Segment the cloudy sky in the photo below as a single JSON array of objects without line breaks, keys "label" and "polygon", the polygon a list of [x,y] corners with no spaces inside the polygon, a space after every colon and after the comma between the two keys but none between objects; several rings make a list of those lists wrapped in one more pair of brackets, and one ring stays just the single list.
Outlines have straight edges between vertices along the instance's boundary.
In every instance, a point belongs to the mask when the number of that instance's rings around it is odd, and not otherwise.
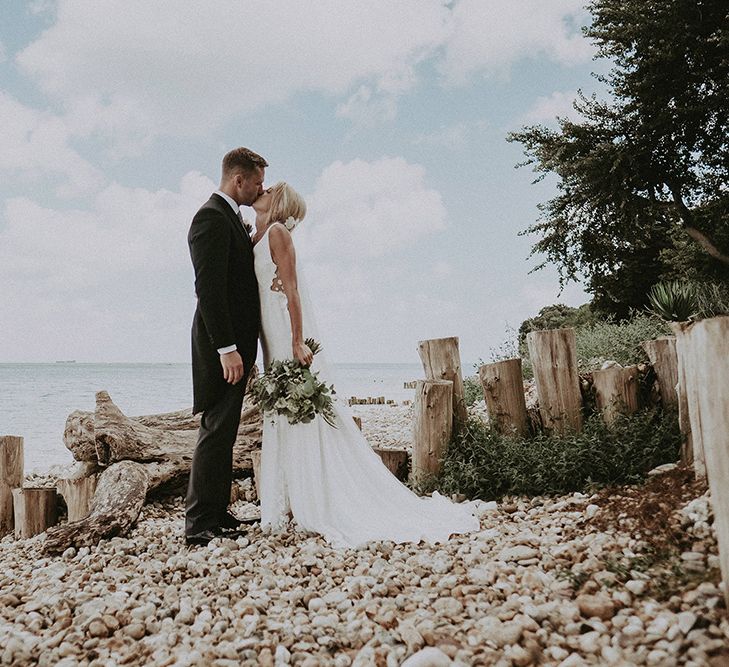
[{"label": "cloudy sky", "polygon": [[533,173],[513,166],[522,159],[520,146],[506,143],[506,133],[528,123],[553,123],[556,115],[570,114],[575,90],[596,91],[594,52],[579,30],[588,19],[579,0],[316,0],[230,0],[211,3],[134,0],[19,0],[3,3],[0,35],[0,361],[187,361],[195,292],[186,239],[190,218],[218,184],[221,155],[234,146],[246,145],[268,158],[267,184],[285,178],[306,197],[310,210],[295,238],[311,284],[324,344],[333,360],[357,362],[415,362],[418,339],[459,335],[464,362],[484,358],[506,338],[506,330],[556,300],[576,306],[588,299],[576,285],[561,294],[553,268],[529,275],[531,240],[516,235],[537,218],[536,204],[552,195],[555,183],[531,184]]}]

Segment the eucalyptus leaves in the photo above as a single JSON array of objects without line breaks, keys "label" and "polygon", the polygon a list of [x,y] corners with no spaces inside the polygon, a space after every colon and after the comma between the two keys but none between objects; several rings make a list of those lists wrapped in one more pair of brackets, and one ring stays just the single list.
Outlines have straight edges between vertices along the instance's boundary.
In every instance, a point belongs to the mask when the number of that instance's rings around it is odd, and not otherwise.
[{"label": "eucalyptus leaves", "polygon": [[[264,374],[253,383],[252,390],[253,397],[264,413],[275,413],[286,416],[290,424],[311,422],[318,414],[331,426],[336,428],[335,419],[332,403],[332,396],[335,392],[333,385],[328,386],[318,378],[317,374],[293,359],[272,361],[269,365]],[[315,355],[321,351],[321,344],[310,338],[304,341]]]}]

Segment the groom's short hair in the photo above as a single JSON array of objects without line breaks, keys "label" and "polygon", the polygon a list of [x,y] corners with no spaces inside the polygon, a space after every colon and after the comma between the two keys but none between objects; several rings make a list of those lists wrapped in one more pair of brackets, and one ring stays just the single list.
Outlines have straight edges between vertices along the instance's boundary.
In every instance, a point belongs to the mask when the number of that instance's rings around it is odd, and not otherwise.
[{"label": "groom's short hair", "polygon": [[224,156],[222,164],[222,175],[224,179],[234,175],[239,172],[248,173],[254,172],[258,168],[263,169],[268,166],[267,161],[261,156],[247,148],[243,147],[239,147],[230,151]]}]

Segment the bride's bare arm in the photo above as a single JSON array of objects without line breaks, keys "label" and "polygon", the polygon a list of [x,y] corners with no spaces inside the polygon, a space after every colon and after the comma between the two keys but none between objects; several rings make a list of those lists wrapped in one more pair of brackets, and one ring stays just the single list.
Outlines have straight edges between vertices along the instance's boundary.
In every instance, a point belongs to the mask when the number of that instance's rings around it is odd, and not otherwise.
[{"label": "bride's bare arm", "polygon": [[274,224],[269,231],[269,242],[272,259],[277,267],[277,274],[282,283],[283,290],[287,298],[292,335],[292,350],[294,359],[307,366],[311,364],[314,355],[303,340],[301,303],[297,285],[295,249],[289,232],[282,224]]}]

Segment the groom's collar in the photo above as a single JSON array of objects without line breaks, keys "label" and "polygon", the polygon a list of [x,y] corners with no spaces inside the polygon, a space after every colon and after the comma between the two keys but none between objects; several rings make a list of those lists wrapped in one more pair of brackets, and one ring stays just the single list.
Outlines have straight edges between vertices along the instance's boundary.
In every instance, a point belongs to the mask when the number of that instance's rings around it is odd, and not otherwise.
[{"label": "groom's collar", "polygon": [[220,190],[217,190],[213,193],[224,199],[228,203],[235,213],[236,217],[239,217],[239,213],[240,209],[239,205],[228,195]]}]

